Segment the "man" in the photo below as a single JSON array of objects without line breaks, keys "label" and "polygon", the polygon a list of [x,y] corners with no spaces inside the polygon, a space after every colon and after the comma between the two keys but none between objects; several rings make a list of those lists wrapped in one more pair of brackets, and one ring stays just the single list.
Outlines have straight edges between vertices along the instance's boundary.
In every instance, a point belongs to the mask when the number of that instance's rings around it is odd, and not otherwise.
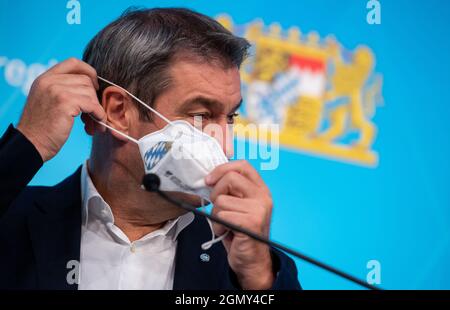
[{"label": "man", "polygon": [[[185,120],[193,124],[194,117],[202,117],[203,124],[215,124],[226,130],[227,125],[232,124],[241,101],[239,67],[247,54],[248,42],[233,35],[209,17],[184,9],[152,9],[127,12],[96,35],[87,46],[82,60],[70,59],[55,66],[37,78],[33,84],[18,126],[10,126],[0,141],[0,248],[0,288],[101,289],[299,289],[295,264],[287,256],[240,233],[229,233],[223,241],[206,250],[200,247],[211,235],[207,221],[188,213],[152,193],[140,189],[145,169],[137,146],[116,131],[137,139],[163,128],[166,124],[135,101],[125,89],[147,103],[170,120]],[[235,161],[218,166],[204,180],[212,189],[213,213],[223,219],[268,237],[272,205],[270,192],[257,172],[245,161]],[[91,156],[73,175],[54,187],[27,187],[28,183],[44,163],[56,155],[69,136],[75,117],[81,114],[87,133],[93,136]],[[188,194],[170,193],[180,199],[198,205],[198,198]],[[229,139],[222,139],[222,149],[227,156],[233,155]],[[215,235],[222,235],[226,229],[214,224]],[[91,118],[107,124],[116,130],[107,130]],[[97,76],[113,81],[118,87],[102,82]],[[74,270],[76,281],[71,281]]]}]

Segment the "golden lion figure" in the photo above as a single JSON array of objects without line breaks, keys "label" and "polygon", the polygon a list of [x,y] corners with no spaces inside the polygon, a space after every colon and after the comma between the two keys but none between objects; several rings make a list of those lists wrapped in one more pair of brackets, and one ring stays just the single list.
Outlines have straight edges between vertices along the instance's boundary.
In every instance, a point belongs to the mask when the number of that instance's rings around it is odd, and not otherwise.
[{"label": "golden lion figure", "polygon": [[330,127],[324,132],[319,135],[318,138],[330,142],[344,134],[346,129],[346,124],[349,120],[349,125],[353,128],[359,130],[360,136],[356,144],[359,148],[370,149],[375,133],[375,127],[369,119],[373,113],[376,96],[380,87],[380,79],[370,87],[372,88],[365,89],[366,82],[372,71],[374,63],[372,51],[365,47],[360,47],[355,50],[351,63],[345,63],[342,59],[341,55],[336,45],[331,47],[331,56],[334,62],[335,70],[331,78],[331,82],[332,88],[324,94],[325,103],[343,97],[348,98],[348,102],[335,108],[330,114]]}]

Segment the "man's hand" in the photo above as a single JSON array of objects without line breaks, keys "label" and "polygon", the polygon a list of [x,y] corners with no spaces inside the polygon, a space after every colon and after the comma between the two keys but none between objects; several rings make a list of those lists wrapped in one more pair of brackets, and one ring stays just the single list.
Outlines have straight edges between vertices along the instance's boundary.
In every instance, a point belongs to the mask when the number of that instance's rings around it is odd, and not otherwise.
[{"label": "man's hand", "polygon": [[[212,213],[222,219],[258,234],[268,237],[272,207],[272,201],[270,192],[256,170],[246,161],[235,161],[218,166],[204,179],[208,185],[213,187],[210,197],[214,206]],[[236,274],[242,289],[268,289],[272,286],[274,279],[270,250],[268,246],[240,233],[230,233],[223,242],[228,254],[228,259],[230,266]],[[227,230],[222,226],[214,224],[215,235],[221,235]]]},{"label": "man's hand", "polygon": [[[106,115],[98,100],[96,93],[98,85],[96,70],[86,63],[74,58],[71,58],[56,65],[37,78],[33,84],[17,129],[31,141],[41,156],[44,162],[55,156],[67,140],[74,123],[74,118],[81,113],[92,114],[97,120],[104,120]],[[88,132],[93,132],[93,125],[89,124],[90,128],[86,128]],[[104,129],[99,127],[100,131]]]}]

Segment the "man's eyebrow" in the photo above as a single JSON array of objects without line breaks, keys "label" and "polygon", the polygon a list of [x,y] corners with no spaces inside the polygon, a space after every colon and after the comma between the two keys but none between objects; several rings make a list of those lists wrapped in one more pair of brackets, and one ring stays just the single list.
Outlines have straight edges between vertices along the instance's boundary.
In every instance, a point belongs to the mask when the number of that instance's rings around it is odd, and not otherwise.
[{"label": "man's eyebrow", "polygon": [[[210,110],[215,111],[223,111],[225,105],[219,101],[209,98],[202,96],[198,96],[187,100],[183,103],[181,105],[177,110],[181,112],[186,112],[191,106],[196,105],[201,105]],[[237,105],[233,107],[230,113],[231,114],[238,110],[240,107],[242,103],[242,97],[241,99]]]},{"label": "man's eyebrow", "polygon": [[200,105],[205,107],[211,110],[222,110],[223,108],[223,104],[216,100],[209,98],[201,96],[198,96],[187,100],[180,105],[177,110],[183,112],[185,112],[190,108],[195,105]]},{"label": "man's eyebrow", "polygon": [[242,105],[243,101],[243,99],[241,98],[237,105],[231,110],[230,114],[236,113],[236,111],[238,111]]}]

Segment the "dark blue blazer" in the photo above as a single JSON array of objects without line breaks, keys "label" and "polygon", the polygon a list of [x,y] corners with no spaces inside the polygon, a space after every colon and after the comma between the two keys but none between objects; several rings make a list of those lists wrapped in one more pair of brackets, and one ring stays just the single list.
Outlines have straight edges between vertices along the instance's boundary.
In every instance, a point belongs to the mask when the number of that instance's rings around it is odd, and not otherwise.
[{"label": "dark blue blazer", "polygon": [[[67,267],[67,263],[72,260],[79,261],[80,255],[81,223],[81,207],[80,168],[65,180],[53,187],[26,186],[43,164],[39,154],[31,143],[11,125],[0,140],[0,289],[77,289],[77,284],[69,284],[66,279],[69,271],[73,270],[71,266]],[[202,250],[200,246],[210,235],[209,226],[204,218],[196,217],[193,222],[179,234],[175,263],[174,289],[239,289],[236,277],[228,264],[226,251],[221,243],[215,245],[207,251]],[[273,289],[301,289],[297,278],[297,270],[293,261],[282,252],[271,249],[276,277]],[[206,262],[199,257],[205,252],[211,258]]]}]

